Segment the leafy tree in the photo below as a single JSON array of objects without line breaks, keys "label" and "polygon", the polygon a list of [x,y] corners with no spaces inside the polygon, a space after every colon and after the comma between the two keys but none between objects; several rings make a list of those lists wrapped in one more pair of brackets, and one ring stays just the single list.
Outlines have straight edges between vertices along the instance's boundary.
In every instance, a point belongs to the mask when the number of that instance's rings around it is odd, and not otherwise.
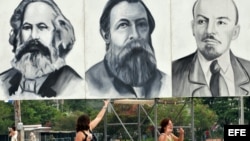
[{"label": "leafy tree", "polygon": [[3,134],[8,134],[8,127],[11,127],[14,123],[15,125],[14,113],[13,104],[11,103],[6,103],[2,101],[0,101],[0,112],[1,110],[0,115],[0,133]]},{"label": "leafy tree", "polygon": [[86,113],[91,113],[92,109],[97,109],[103,106],[103,100],[101,99],[86,99],[82,100],[65,100],[62,102],[60,103],[63,103],[64,111],[62,112],[77,111],[82,111]]},{"label": "leafy tree", "polygon": [[194,101],[194,126],[196,130],[195,129],[196,136],[196,140],[202,140],[202,139],[204,136],[204,132],[206,131],[210,131],[210,128],[216,123],[218,118],[216,113],[213,110],[209,109],[209,106],[205,104],[202,103],[202,99],[198,98],[195,98]]},{"label": "leafy tree", "polygon": [[70,113],[66,113],[59,115],[55,118],[56,120],[54,122],[53,130],[60,131],[75,131],[76,129],[76,121],[78,117],[83,113],[79,111],[77,111]]},{"label": "leafy tree", "polygon": [[[90,116],[90,119],[94,119],[100,110],[103,105],[103,101],[101,100],[67,100],[63,102],[63,111],[55,117],[53,130],[64,131],[75,131],[75,127],[77,118],[81,115],[84,114],[88,114],[86,115]],[[61,105],[60,107],[62,107]]]},{"label": "leafy tree", "polygon": [[237,97],[213,97],[209,98],[204,98],[202,99],[203,103],[204,104],[208,105],[210,109],[214,111],[218,117],[216,122],[213,127],[211,127],[212,132],[211,132],[214,137],[218,137],[222,138],[224,134],[223,127],[224,129],[224,125],[234,124],[238,124],[239,114],[239,98]]},{"label": "leafy tree", "polygon": [[51,103],[47,103],[47,101],[41,101],[36,100],[32,101],[21,101],[21,118],[24,125],[37,124],[41,124],[43,125],[48,122],[52,122],[52,124],[55,120],[55,116],[56,117],[61,114]]},{"label": "leafy tree", "polygon": [[250,97],[244,97],[244,113],[245,119],[244,117],[245,121],[245,125],[246,124],[250,125]]},{"label": "leafy tree", "polygon": [[190,114],[190,100],[187,98],[171,98],[167,99],[163,99],[163,101],[159,103],[157,109],[158,121],[158,125],[159,125],[161,120],[168,117],[169,118],[173,120],[174,125],[179,126],[185,126],[189,125],[191,117]]},{"label": "leafy tree", "polygon": [[218,119],[217,123],[221,126],[223,127],[225,125],[234,124],[238,123],[239,115],[239,98],[235,97],[212,97],[210,98],[203,98],[202,100],[204,104],[208,105],[211,110],[216,111],[214,112],[218,115]]}]

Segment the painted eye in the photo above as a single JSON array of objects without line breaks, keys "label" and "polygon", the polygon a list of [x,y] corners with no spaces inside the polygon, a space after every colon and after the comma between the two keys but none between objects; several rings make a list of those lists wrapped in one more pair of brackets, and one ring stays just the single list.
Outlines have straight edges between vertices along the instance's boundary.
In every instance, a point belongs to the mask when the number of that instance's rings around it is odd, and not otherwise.
[{"label": "painted eye", "polygon": [[48,29],[48,26],[45,24],[39,24],[38,27],[40,30]]},{"label": "painted eye", "polygon": [[127,23],[123,23],[119,24],[118,28],[125,28],[129,26]]},{"label": "painted eye", "polygon": [[24,30],[28,30],[32,28],[30,25],[23,25],[22,28]]},{"label": "painted eye", "polygon": [[147,27],[149,25],[145,22],[139,22],[138,25],[140,27]]},{"label": "painted eye", "polygon": [[201,25],[205,24],[207,22],[204,20],[198,20],[197,23]]},{"label": "painted eye", "polygon": [[223,21],[218,21],[218,25],[226,25],[227,23]]}]

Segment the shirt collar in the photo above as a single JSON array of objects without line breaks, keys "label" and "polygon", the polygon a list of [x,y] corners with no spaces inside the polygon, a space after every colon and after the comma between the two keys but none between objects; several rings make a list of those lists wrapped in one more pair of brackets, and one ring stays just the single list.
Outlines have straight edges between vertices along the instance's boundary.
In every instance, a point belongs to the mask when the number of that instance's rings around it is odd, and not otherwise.
[{"label": "shirt collar", "polygon": [[203,71],[204,72],[208,72],[208,71],[210,72],[209,68],[211,63],[215,60],[218,60],[218,64],[219,64],[221,68],[223,73],[226,73],[229,68],[231,64],[230,59],[230,54],[229,50],[228,50],[219,57],[213,60],[207,61],[209,60],[205,59],[203,55],[198,51],[198,58],[200,62],[201,67]]},{"label": "shirt collar", "polygon": [[49,75],[44,75],[44,76],[34,79],[26,79],[23,77],[20,84],[22,91],[32,92],[37,94],[44,81],[45,81],[48,76]]}]

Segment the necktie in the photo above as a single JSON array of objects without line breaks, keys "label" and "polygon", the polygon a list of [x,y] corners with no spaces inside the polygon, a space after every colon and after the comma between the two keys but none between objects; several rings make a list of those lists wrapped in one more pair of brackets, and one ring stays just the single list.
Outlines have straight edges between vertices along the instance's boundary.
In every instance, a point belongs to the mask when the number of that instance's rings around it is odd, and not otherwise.
[{"label": "necktie", "polygon": [[220,71],[221,69],[219,65],[217,60],[216,60],[212,62],[210,66],[210,70],[212,74],[210,82],[210,89],[213,97],[214,95],[214,97],[221,96],[222,94],[224,95],[228,95],[228,89],[225,81],[223,77],[222,75],[221,77]]}]

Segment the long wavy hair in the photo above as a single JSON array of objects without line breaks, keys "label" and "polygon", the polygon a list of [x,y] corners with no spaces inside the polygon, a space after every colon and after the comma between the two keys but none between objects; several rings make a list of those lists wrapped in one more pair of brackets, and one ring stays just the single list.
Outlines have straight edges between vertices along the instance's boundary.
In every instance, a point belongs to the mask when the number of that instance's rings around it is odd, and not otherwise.
[{"label": "long wavy hair", "polygon": [[16,8],[10,20],[11,27],[12,27],[9,38],[9,43],[13,46],[13,50],[11,51],[15,52],[17,47],[17,45],[21,43],[21,31],[24,14],[26,8],[30,3],[37,2],[43,2],[49,5],[55,11],[56,15],[55,19],[52,22],[54,26],[54,38],[52,44],[57,49],[59,50],[59,56],[63,58],[65,57],[72,48],[75,41],[74,29],[69,20],[65,18],[61,11],[57,5],[53,0],[22,0]]}]

